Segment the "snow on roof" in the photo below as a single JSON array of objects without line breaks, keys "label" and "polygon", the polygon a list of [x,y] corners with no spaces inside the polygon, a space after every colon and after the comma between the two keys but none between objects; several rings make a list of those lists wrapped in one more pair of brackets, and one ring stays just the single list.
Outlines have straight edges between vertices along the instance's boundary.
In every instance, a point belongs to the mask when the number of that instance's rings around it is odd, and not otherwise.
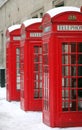
[{"label": "snow on roof", "polygon": [[37,23],[42,21],[42,18],[31,18],[33,19],[29,19],[23,22],[23,23],[25,26],[26,27],[32,24]]},{"label": "snow on roof", "polygon": [[64,7],[58,7],[50,10],[45,13],[47,13],[52,17],[53,17],[61,13],[70,11],[79,12],[80,12],[80,8],[70,6],[66,6]]},{"label": "snow on roof", "polygon": [[20,29],[21,25],[19,24],[15,24],[17,25],[13,25],[8,28],[8,31],[11,32],[17,29]]}]

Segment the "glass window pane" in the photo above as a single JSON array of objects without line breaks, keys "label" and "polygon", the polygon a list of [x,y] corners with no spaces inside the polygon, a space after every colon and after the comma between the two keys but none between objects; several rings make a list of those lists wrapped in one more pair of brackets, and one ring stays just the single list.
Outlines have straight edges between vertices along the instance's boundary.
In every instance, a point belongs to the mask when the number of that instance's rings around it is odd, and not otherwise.
[{"label": "glass window pane", "polygon": [[48,110],[49,106],[48,105],[48,100],[44,100],[44,109],[47,110]]},{"label": "glass window pane", "polygon": [[64,76],[68,76],[68,71],[69,73],[68,68],[68,66],[63,66],[62,69],[62,75]]},{"label": "glass window pane", "polygon": [[42,72],[42,64],[39,64],[39,72]]},{"label": "glass window pane", "polygon": [[16,75],[19,76],[20,76],[20,69],[16,69]]},{"label": "glass window pane", "polygon": [[70,92],[70,97],[71,101],[72,99],[76,99],[76,93],[77,93],[76,89],[71,89]]},{"label": "glass window pane", "polygon": [[43,61],[46,66],[48,63],[48,55],[44,55],[43,57]]},{"label": "glass window pane", "polygon": [[34,82],[34,87],[35,89],[38,88],[38,81],[36,82]]},{"label": "glass window pane", "polygon": [[62,102],[62,105],[63,111],[68,111],[68,102]]},{"label": "glass window pane", "polygon": [[71,43],[71,52],[76,52],[76,43]]},{"label": "glass window pane", "polygon": [[38,64],[34,64],[34,71],[39,71],[39,65]]},{"label": "glass window pane", "polygon": [[70,81],[70,86],[73,88],[77,87],[76,86],[76,78],[71,78]]},{"label": "glass window pane", "polygon": [[39,80],[42,80],[42,73],[39,73]]},{"label": "glass window pane", "polygon": [[63,43],[62,48],[62,52],[67,53],[68,53],[68,44],[67,43]]},{"label": "glass window pane", "polygon": [[68,64],[68,55],[63,55],[62,58],[62,64]]},{"label": "glass window pane", "polygon": [[42,56],[40,54],[39,59],[39,60],[42,64]]},{"label": "glass window pane", "polygon": [[70,66],[70,76],[76,76],[76,66]]},{"label": "glass window pane", "polygon": [[76,111],[76,101],[70,101],[71,105],[70,111]]},{"label": "glass window pane", "polygon": [[18,90],[20,90],[20,83],[21,82],[17,83],[16,88]]},{"label": "glass window pane", "polygon": [[39,47],[39,54],[42,54],[42,47]]},{"label": "glass window pane", "polygon": [[82,76],[82,66],[78,66],[78,76]]},{"label": "glass window pane", "polygon": [[78,64],[82,64],[82,54],[79,54],[78,57]]},{"label": "glass window pane", "polygon": [[16,63],[16,68],[19,69],[20,67],[20,63],[18,63],[20,62]]},{"label": "glass window pane", "polygon": [[78,88],[82,88],[82,78],[78,78]]},{"label": "glass window pane", "polygon": [[78,45],[78,52],[82,52],[82,43],[81,41]]},{"label": "glass window pane", "polygon": [[81,111],[82,111],[82,97],[79,97],[78,100],[78,110]]},{"label": "glass window pane", "polygon": [[69,78],[62,78],[62,86],[64,87],[68,87],[69,80],[67,79]]},{"label": "glass window pane", "polygon": [[20,49],[18,48],[16,48],[16,54],[20,54]]},{"label": "glass window pane", "polygon": [[74,54],[75,55],[70,55],[70,64],[76,64],[76,55]]},{"label": "glass window pane", "polygon": [[47,73],[48,73],[49,69],[48,71],[48,66],[44,66],[44,72]]},{"label": "glass window pane", "polygon": [[43,52],[44,54],[48,52],[48,44],[46,43],[44,44],[43,45]]},{"label": "glass window pane", "polygon": [[79,89],[78,92],[78,97],[82,98],[82,89]]},{"label": "glass window pane", "polygon": [[35,55],[34,58],[34,62],[39,62],[39,58],[38,55]]},{"label": "glass window pane", "polygon": [[38,73],[34,73],[34,80],[38,80]]},{"label": "glass window pane", "polygon": [[68,100],[69,94],[69,90],[63,89],[62,92],[62,96],[63,100]]},{"label": "glass window pane", "polygon": [[41,99],[42,95],[42,89],[40,89],[39,96]]},{"label": "glass window pane", "polygon": [[39,96],[39,94],[37,90],[35,90],[34,93],[34,98],[38,98]]},{"label": "glass window pane", "polygon": [[20,62],[20,57],[18,56],[16,56],[16,62]]},{"label": "glass window pane", "polygon": [[38,53],[39,51],[38,52],[39,48],[40,47],[36,46],[34,48],[34,53]]},{"label": "glass window pane", "polygon": [[42,82],[39,83],[40,86],[38,87],[42,88]]}]

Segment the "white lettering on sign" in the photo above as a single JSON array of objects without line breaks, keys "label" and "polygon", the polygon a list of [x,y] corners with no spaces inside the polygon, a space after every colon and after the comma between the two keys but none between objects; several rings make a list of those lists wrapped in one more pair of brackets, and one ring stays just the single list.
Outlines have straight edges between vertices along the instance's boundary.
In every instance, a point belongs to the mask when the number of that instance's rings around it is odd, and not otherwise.
[{"label": "white lettering on sign", "polygon": [[60,31],[82,31],[82,25],[57,25],[57,30]]},{"label": "white lettering on sign", "polygon": [[37,32],[39,33],[35,32],[31,32],[30,35],[30,37],[41,37],[42,35],[42,33]]},{"label": "white lettering on sign", "polygon": [[13,40],[21,40],[21,37],[19,36],[15,36],[14,35]]}]

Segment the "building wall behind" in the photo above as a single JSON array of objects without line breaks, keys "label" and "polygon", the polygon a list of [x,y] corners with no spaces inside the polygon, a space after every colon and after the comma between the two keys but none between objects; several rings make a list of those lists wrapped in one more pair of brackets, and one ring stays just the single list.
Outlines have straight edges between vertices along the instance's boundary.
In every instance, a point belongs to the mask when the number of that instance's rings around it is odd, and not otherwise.
[{"label": "building wall behind", "polygon": [[82,5],[82,1],[80,0],[64,0],[65,6],[73,6],[80,7]]},{"label": "building wall behind", "polygon": [[[24,20],[34,17],[36,17],[37,14],[37,17],[42,17],[39,15],[43,13],[41,12],[46,12],[46,10],[49,10],[47,9],[52,8],[51,5],[51,0],[29,0],[31,1],[27,0],[7,0],[7,1],[0,9],[0,20],[1,18],[0,25],[0,44],[1,42],[0,47],[0,66],[4,66],[5,67],[6,51],[6,41],[5,34],[6,30],[8,27],[13,25],[16,24],[20,23],[21,24]],[[2,40],[2,33],[3,35],[3,43]],[[47,7],[46,5],[47,3]],[[2,45],[3,44],[5,45]]]},{"label": "building wall behind", "polygon": [[6,51],[6,39],[5,34],[8,27],[11,26],[15,24],[21,24],[24,20],[34,17],[42,17],[42,13],[43,14],[50,9],[55,7],[56,6],[61,5],[62,2],[64,2],[64,6],[75,6],[80,7],[82,5],[82,1],[80,0],[7,0],[7,2],[1,7],[0,8],[0,67],[5,67]]}]

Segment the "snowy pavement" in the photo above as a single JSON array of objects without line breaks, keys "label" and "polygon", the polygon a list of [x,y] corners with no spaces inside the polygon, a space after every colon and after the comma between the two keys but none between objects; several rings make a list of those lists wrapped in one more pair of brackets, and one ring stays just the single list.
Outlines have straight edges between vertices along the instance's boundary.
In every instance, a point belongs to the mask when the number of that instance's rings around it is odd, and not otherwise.
[{"label": "snowy pavement", "polygon": [[[42,118],[42,113],[40,112],[26,112],[20,109],[20,103],[18,102],[10,102],[6,101],[6,92],[5,88],[1,88],[0,86],[0,130],[61,130],[61,128],[51,128],[47,126],[44,123],[43,125]],[[62,130],[82,130],[82,127],[75,127],[73,128],[62,128]]]}]

